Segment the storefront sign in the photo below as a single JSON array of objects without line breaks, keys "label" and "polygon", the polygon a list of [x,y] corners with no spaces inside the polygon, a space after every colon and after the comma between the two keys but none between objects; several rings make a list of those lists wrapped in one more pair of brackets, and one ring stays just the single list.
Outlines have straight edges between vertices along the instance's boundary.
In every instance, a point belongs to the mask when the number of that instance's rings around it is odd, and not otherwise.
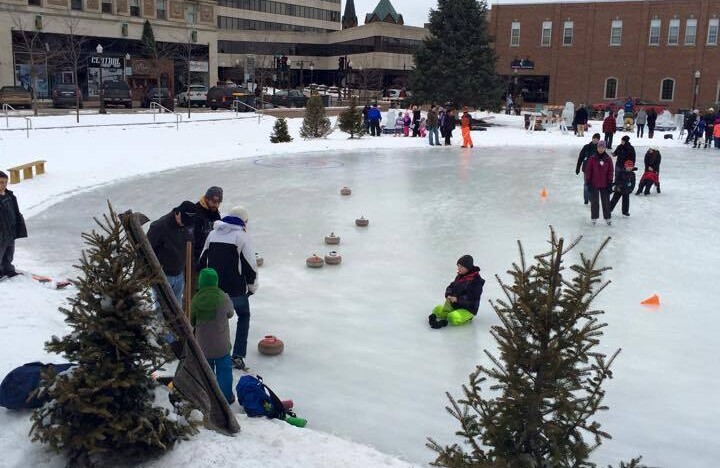
[{"label": "storefront sign", "polygon": [[534,70],[534,62],[527,58],[525,59],[516,59],[511,62],[511,69],[516,70]]},{"label": "storefront sign", "polygon": [[190,61],[189,64],[190,72],[205,72],[205,73],[209,72],[209,64],[208,62],[196,61]]},{"label": "storefront sign", "polygon": [[91,56],[90,59],[90,67],[94,67],[96,68],[101,64],[102,68],[124,68],[124,59],[121,57],[92,56]]}]

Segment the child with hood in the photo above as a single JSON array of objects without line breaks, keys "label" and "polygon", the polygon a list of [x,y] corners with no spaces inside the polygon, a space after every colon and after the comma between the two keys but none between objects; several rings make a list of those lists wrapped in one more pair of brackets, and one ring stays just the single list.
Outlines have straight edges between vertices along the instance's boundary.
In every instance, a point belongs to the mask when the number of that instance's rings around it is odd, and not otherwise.
[{"label": "child with hood", "polygon": [[436,306],[428,318],[430,326],[434,329],[442,328],[448,325],[461,325],[472,320],[477,314],[485,280],[480,275],[480,268],[475,266],[473,257],[469,255],[464,255],[457,262],[457,275],[455,279],[446,289],[445,295],[446,299],[445,304]]},{"label": "child with hood", "polygon": [[406,137],[410,136],[409,135],[410,130],[410,126],[412,122],[409,112],[406,111],[403,118],[403,135]]},{"label": "child with hood", "polygon": [[211,268],[206,268],[200,271],[198,279],[199,290],[193,298],[191,304],[191,323],[195,329],[195,336],[211,369],[215,372],[219,387],[229,404],[235,400],[232,387],[232,363],[230,355],[231,346],[230,337],[229,320],[235,314],[233,304],[229,296],[219,288],[219,278],[217,272]]}]

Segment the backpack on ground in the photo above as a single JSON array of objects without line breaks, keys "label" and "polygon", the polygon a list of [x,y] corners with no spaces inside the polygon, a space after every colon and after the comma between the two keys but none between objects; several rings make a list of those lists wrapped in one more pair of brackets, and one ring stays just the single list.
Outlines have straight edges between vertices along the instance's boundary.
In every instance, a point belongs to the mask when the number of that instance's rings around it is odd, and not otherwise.
[{"label": "backpack on ground", "polygon": [[245,409],[246,414],[250,417],[261,417],[276,418],[285,420],[287,416],[295,416],[292,412],[286,409],[281,401],[274,392],[265,385],[260,376],[245,375],[241,377],[236,386],[236,391],[239,404]]},{"label": "backpack on ground", "polygon": [[41,378],[41,373],[52,367],[55,373],[62,373],[74,365],[72,364],[44,364],[40,362],[32,362],[19,367],[11,371],[4,379],[0,385],[0,405],[9,409],[29,409],[41,407],[45,402],[43,399],[39,399],[33,396],[33,392],[40,386]]}]

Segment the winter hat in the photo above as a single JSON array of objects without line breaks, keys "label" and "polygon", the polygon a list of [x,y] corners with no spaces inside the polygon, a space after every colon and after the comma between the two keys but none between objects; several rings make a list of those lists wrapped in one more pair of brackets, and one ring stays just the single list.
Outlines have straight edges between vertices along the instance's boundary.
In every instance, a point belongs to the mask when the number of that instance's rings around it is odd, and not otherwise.
[{"label": "winter hat", "polygon": [[631,160],[629,159],[625,161],[624,166],[627,169],[633,169],[634,167],[634,162]]},{"label": "winter hat", "polygon": [[597,145],[598,148],[606,148],[606,142],[604,140],[600,140]]},{"label": "winter hat", "polygon": [[243,222],[247,223],[249,219],[248,212],[246,208],[242,206],[236,206],[231,209],[228,214],[229,216],[238,218],[242,220]]},{"label": "winter hat", "polygon": [[199,273],[198,282],[198,288],[217,287],[219,283],[219,277],[215,269],[211,268],[205,268]]},{"label": "winter hat", "polygon": [[5,172],[1,171],[0,172],[0,179],[7,179],[9,178],[7,174]]},{"label": "winter hat", "polygon": [[178,207],[174,208],[174,212],[181,214],[181,221],[184,226],[191,226],[193,222],[193,218],[196,213],[196,205],[189,201],[183,201]]},{"label": "winter hat", "polygon": [[462,266],[471,271],[474,267],[474,260],[472,256],[468,255],[464,255],[458,259],[457,264],[457,265]]},{"label": "winter hat", "polygon": [[625,142],[629,142],[630,141],[630,137],[626,135],[622,137],[621,140]]},{"label": "winter hat", "polygon": [[210,199],[217,199],[218,203],[223,201],[223,190],[221,187],[213,186],[209,188],[208,188],[205,195],[205,198],[209,200]]}]

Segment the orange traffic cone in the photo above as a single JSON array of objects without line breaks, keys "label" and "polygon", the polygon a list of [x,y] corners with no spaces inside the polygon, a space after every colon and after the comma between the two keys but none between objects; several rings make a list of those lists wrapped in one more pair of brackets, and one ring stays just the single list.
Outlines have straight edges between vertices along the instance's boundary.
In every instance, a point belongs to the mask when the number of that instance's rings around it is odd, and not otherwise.
[{"label": "orange traffic cone", "polygon": [[541,197],[541,199],[546,199],[548,195],[547,190],[544,188],[543,188],[540,195]]},{"label": "orange traffic cone", "polygon": [[660,306],[660,300],[658,295],[657,294],[653,294],[653,295],[640,303],[643,305],[656,306]]}]

